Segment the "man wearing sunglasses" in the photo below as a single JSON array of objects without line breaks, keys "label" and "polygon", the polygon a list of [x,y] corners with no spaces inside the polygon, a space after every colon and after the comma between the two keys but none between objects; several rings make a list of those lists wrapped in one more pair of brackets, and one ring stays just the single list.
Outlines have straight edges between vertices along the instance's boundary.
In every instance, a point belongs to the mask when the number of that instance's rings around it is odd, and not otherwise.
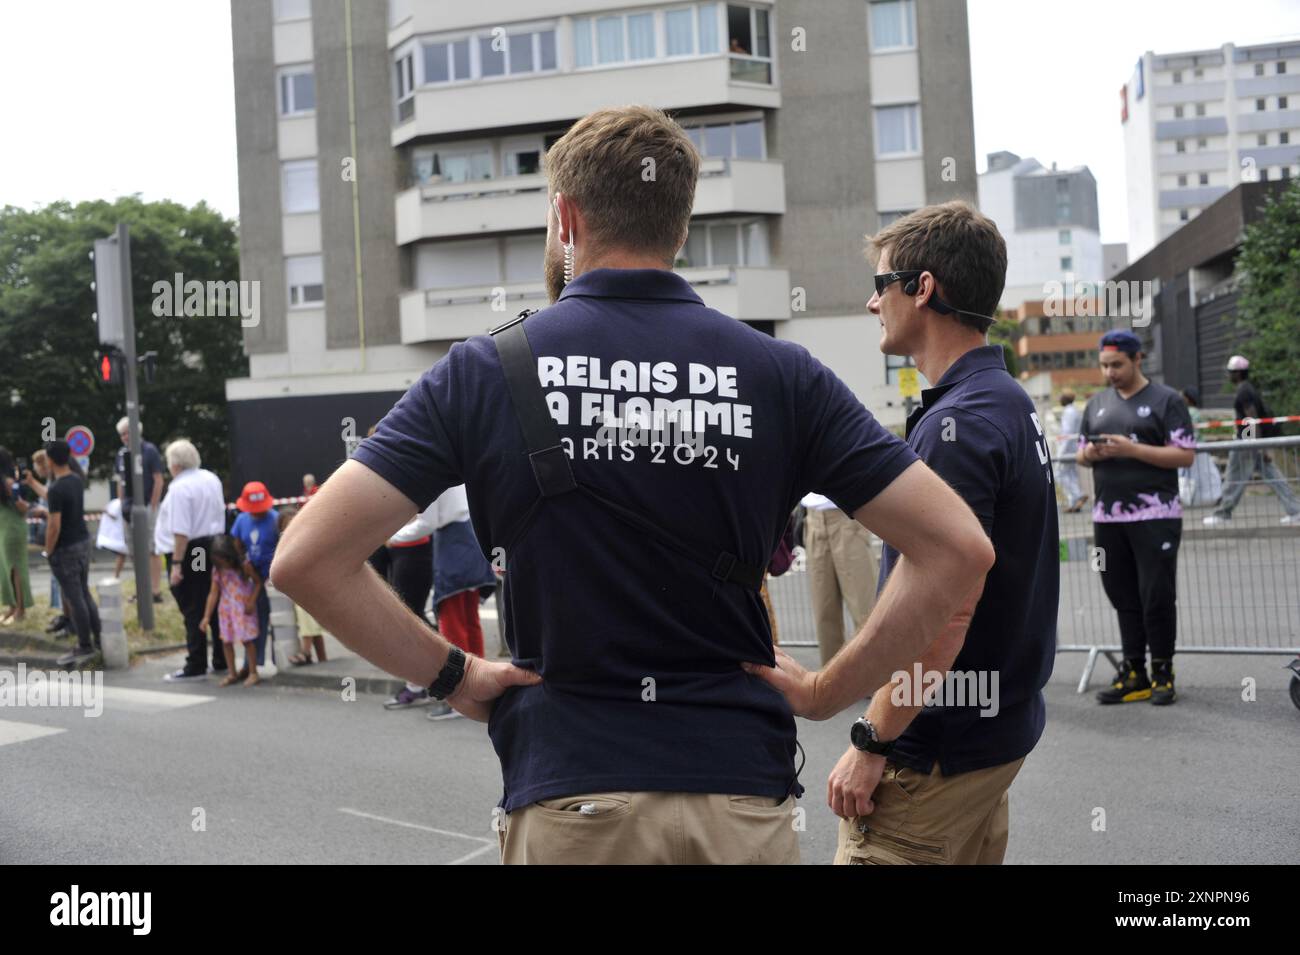
[{"label": "man wearing sunglasses", "polygon": [[[1042,692],[1053,664],[1058,593],[1057,522],[1049,448],[1032,401],[1007,371],[1001,347],[987,344],[986,334],[1005,282],[1006,246],[993,222],[962,201],[923,208],[896,221],[870,240],[879,268],[867,310],[880,321],[882,353],[912,358],[931,386],[907,422],[907,442],[916,454],[957,491],[978,517],[997,554],[994,566],[938,639],[873,695],[864,718],[847,727],[850,745],[828,779],[828,803],[842,819],[836,863],[1001,863],[1008,838],[1008,787],[1044,729],[1045,707]],[[786,664],[775,682],[794,700],[813,676]],[[887,541],[882,554],[880,586],[897,570],[899,552]]]}]

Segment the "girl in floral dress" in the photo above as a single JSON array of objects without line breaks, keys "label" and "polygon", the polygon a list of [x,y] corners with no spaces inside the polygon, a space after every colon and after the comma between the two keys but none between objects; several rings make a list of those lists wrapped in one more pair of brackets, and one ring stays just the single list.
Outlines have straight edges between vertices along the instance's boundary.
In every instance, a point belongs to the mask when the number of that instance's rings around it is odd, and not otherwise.
[{"label": "girl in floral dress", "polygon": [[200,628],[206,634],[209,628],[212,612],[217,609],[228,675],[217,685],[224,687],[234,683],[239,679],[235,665],[235,643],[243,643],[245,650],[245,666],[248,673],[243,685],[250,686],[260,683],[255,652],[249,652],[258,635],[257,598],[262,582],[257,572],[244,556],[238,541],[229,535],[222,534],[214,537],[209,552],[213,569],[211,586]]}]

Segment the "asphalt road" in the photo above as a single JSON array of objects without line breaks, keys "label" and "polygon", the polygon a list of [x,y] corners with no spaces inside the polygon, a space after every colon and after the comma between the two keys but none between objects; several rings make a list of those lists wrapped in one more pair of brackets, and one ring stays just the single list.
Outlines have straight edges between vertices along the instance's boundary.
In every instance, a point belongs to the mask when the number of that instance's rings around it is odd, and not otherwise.
[{"label": "asphalt road", "polygon": [[[498,768],[483,725],[461,720],[429,723],[422,710],[385,712],[378,697],[362,695],[350,703],[333,691],[266,686],[223,689],[205,683],[174,686],[160,681],[175,659],[166,657],[108,676],[104,713],[90,718],[70,708],[0,708],[0,863],[498,863],[491,813],[501,789]],[[1012,787],[1009,863],[1293,863],[1300,859],[1300,712],[1289,701],[1284,657],[1183,657],[1178,661],[1179,703],[1164,709],[1141,704],[1104,708],[1074,691],[1083,657],[1062,654],[1048,689],[1048,730]],[[833,855],[837,823],[824,802],[825,776],[845,747],[851,713],[824,723],[800,722],[800,738],[807,752],[807,829],[801,836],[805,863],[827,863]],[[1241,700],[1243,677],[1257,680],[1257,701]],[[1105,831],[1094,831],[1097,808],[1105,811]]]}]

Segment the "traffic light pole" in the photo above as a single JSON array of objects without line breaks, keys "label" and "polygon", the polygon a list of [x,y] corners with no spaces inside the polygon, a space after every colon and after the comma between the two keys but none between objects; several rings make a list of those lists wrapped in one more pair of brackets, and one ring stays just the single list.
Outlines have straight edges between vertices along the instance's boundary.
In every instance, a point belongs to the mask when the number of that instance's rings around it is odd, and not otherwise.
[{"label": "traffic light pole", "polygon": [[148,510],[151,497],[145,494],[144,485],[138,398],[138,372],[134,323],[129,237],[125,223],[118,223],[115,234],[119,255],[121,274],[124,368],[127,415],[129,423],[128,445],[131,461],[131,496],[133,504],[133,518],[130,523],[132,560],[136,585],[137,614],[140,628],[149,633],[154,630],[154,615],[152,595],[151,562],[152,542],[149,531]]}]

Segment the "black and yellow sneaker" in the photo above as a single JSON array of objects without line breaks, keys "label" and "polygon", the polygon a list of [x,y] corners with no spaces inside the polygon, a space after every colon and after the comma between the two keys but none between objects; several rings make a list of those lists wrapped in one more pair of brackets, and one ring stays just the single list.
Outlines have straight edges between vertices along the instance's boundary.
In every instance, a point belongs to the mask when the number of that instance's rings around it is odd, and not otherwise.
[{"label": "black and yellow sneaker", "polygon": [[1097,702],[1104,704],[1124,703],[1149,700],[1152,696],[1151,682],[1148,677],[1144,660],[1125,660],[1121,670],[1117,671],[1115,680],[1110,687],[1099,691],[1096,695]]},{"label": "black and yellow sneaker", "polygon": [[1172,660],[1157,660],[1152,658],[1152,683],[1150,700],[1153,705],[1169,705],[1176,701],[1177,697],[1174,685],[1172,665]]}]

